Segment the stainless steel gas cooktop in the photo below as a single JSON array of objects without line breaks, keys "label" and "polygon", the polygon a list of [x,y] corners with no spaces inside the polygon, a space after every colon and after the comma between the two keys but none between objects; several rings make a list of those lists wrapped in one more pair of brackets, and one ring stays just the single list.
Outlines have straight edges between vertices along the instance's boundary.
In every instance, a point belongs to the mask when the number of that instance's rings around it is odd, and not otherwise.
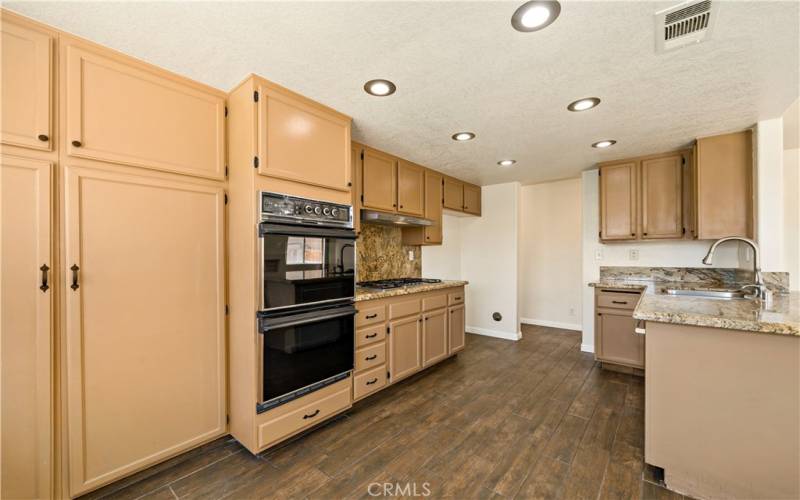
[{"label": "stainless steel gas cooktop", "polygon": [[437,279],[413,278],[399,278],[395,279],[392,279],[358,282],[357,285],[364,288],[379,289],[390,289],[408,286],[412,286],[430,283],[439,283],[443,280]]}]

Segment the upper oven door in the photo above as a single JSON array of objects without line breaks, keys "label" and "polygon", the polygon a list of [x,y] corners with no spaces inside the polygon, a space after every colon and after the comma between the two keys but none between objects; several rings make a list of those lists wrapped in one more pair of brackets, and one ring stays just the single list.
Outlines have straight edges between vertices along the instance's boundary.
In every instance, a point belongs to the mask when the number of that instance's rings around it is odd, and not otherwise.
[{"label": "upper oven door", "polygon": [[348,229],[282,224],[265,222],[260,224],[262,283],[262,309],[266,310],[321,303],[353,298],[355,289],[355,234],[352,229]]}]

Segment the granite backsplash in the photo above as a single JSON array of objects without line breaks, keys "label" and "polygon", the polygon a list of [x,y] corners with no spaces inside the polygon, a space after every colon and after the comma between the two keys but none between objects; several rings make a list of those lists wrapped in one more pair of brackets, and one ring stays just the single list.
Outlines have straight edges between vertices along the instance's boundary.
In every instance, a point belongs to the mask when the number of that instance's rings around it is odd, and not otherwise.
[{"label": "granite backsplash", "polygon": [[[361,232],[357,241],[358,260],[357,265],[357,281],[364,281],[408,277],[421,277],[421,246],[403,245],[401,228],[367,223],[362,223]],[[413,252],[414,260],[409,259],[409,252]]]},{"label": "granite backsplash", "polygon": [[[736,268],[707,268],[675,267],[619,267],[600,266],[600,279],[620,279],[665,282],[690,282],[707,284],[711,286],[739,286],[753,282],[753,272]],[[789,291],[789,272],[763,272],[763,278],[766,286],[776,292],[785,293]]]}]

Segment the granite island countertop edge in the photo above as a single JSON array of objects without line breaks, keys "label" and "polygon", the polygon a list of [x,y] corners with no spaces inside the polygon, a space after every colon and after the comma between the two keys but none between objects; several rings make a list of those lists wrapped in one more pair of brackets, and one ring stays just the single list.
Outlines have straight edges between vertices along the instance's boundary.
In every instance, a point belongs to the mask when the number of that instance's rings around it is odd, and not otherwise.
[{"label": "granite island countertop edge", "polygon": [[468,285],[468,281],[458,280],[446,280],[439,283],[428,283],[417,285],[384,290],[372,289],[357,287],[355,297],[356,302],[400,296],[426,292],[435,290],[459,287]]}]

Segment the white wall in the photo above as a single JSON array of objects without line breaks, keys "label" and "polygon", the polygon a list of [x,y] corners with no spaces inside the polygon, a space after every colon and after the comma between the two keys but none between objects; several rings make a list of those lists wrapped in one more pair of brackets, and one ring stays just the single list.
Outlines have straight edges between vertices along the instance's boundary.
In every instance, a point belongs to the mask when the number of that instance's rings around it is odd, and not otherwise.
[{"label": "white wall", "polygon": [[520,272],[520,310],[521,322],[581,331],[582,278],[581,271],[581,179],[569,179],[521,187]]},{"label": "white wall", "polygon": [[444,213],[442,222],[443,230],[443,241],[442,245],[422,247],[422,276],[450,280],[462,280],[461,263],[461,249],[462,245],[460,217]]},{"label": "white wall", "polygon": [[756,170],[755,190],[756,194],[756,240],[760,248],[761,268],[765,271],[785,271],[784,258],[784,208],[783,157],[784,153],[783,142],[783,119],[779,117],[774,119],[758,121],[756,128],[755,142]]},{"label": "white wall", "polygon": [[796,99],[783,115],[783,145],[784,149],[783,162],[784,198],[784,261],[786,270],[790,273],[790,285],[792,290],[800,290],[800,99]]},{"label": "white wall", "polygon": [[[582,234],[583,244],[582,253],[583,299],[582,304],[583,314],[583,332],[582,349],[591,353],[594,349],[594,290],[587,284],[598,279],[600,266],[640,266],[663,267],[704,267],[702,261],[712,241],[701,241],[645,242],[603,244],[598,241],[599,225],[599,185],[598,169],[583,172],[581,179],[582,202]],[[738,245],[731,243],[721,246],[715,254],[713,267],[739,267]],[[638,251],[638,260],[631,260],[630,250]]]}]

